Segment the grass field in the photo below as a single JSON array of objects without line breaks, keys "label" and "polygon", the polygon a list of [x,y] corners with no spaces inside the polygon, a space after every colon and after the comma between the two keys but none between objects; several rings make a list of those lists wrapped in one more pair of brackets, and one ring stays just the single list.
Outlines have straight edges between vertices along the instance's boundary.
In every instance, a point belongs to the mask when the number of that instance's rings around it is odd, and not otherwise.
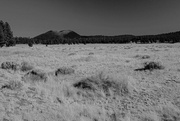
[{"label": "grass field", "polygon": [[50,45],[47,47],[44,45],[35,45],[31,48],[26,45],[17,45],[14,47],[7,47],[0,48],[0,62],[1,66],[0,71],[0,121],[180,121],[180,44],[103,44],[71,45]]}]

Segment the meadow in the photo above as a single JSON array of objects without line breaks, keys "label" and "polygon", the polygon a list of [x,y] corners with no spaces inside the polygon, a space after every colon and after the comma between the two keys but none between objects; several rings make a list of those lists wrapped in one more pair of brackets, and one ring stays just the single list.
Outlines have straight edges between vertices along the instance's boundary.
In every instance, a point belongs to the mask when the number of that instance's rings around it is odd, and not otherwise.
[{"label": "meadow", "polygon": [[21,44],[11,47],[6,47],[0,48],[0,121],[180,121],[180,43],[174,44],[89,44],[85,45],[81,44],[77,45],[48,45],[47,47],[44,45],[35,45],[31,47]]}]

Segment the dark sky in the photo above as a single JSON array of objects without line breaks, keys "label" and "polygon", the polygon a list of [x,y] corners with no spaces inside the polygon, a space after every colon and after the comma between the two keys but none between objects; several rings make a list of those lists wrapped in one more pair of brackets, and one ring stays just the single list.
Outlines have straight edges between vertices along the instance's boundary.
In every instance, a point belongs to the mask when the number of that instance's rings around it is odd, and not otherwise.
[{"label": "dark sky", "polygon": [[72,30],[82,35],[111,35],[132,34],[136,35],[151,34],[156,34],[175,31],[180,31],[180,0],[0,0],[0,20],[6,21],[10,24],[14,34],[14,36],[32,37],[50,30],[54,30],[58,31],[63,30]]}]

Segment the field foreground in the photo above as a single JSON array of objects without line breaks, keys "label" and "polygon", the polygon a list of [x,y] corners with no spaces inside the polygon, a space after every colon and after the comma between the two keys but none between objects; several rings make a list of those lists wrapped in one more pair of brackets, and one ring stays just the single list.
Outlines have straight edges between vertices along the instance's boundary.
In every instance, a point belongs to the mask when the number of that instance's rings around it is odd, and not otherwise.
[{"label": "field foreground", "polygon": [[0,48],[0,121],[180,121],[180,44],[97,44],[96,45],[89,44],[87,45],[50,45],[47,47],[43,45],[35,45],[31,48],[26,45],[18,45],[14,47],[4,48]]}]

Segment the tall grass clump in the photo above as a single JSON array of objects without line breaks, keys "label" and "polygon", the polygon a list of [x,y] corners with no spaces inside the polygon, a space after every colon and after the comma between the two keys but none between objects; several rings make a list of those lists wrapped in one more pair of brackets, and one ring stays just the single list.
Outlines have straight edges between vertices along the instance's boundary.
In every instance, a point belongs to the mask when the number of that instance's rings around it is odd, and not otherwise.
[{"label": "tall grass clump", "polygon": [[91,95],[97,95],[95,96],[99,95],[108,97],[109,96],[113,96],[117,95],[122,96],[128,95],[130,92],[128,85],[128,84],[127,80],[124,79],[120,80],[116,79],[118,80],[116,80],[110,77],[105,75],[102,73],[98,74],[98,75],[85,78],[84,78],[77,82],[73,84],[74,87],[80,90],[84,93],[84,92],[90,96]]}]

